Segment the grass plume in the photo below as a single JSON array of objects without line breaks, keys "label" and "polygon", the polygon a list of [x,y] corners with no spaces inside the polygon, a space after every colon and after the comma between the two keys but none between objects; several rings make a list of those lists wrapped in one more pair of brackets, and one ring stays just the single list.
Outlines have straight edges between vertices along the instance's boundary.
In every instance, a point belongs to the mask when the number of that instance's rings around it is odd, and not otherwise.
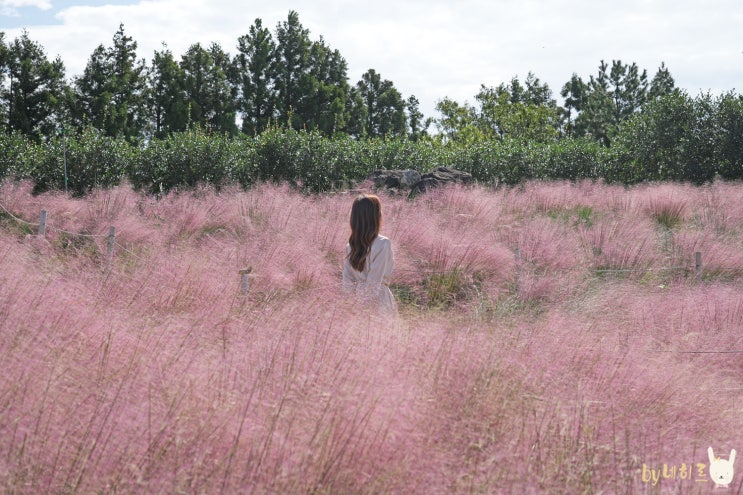
[{"label": "grass plume", "polygon": [[[411,200],[383,195],[383,233],[392,239],[396,260],[393,279],[401,316],[385,321],[345,300],[339,289],[342,254],[348,234],[349,194],[307,196],[280,185],[259,185],[247,191],[227,188],[168,194],[157,200],[123,186],[74,199],[55,192],[34,196],[28,184],[8,182],[0,186],[0,203],[20,221],[0,216],[0,490],[6,493],[587,493],[695,493],[694,481],[662,479],[656,488],[642,479],[642,467],[705,461],[707,445],[723,452],[743,448],[742,356],[728,351],[743,350],[742,244],[735,234],[743,231],[740,184],[717,183],[701,188],[668,184],[627,188],[596,183],[533,182],[517,188],[444,188]],[[684,198],[682,211],[667,225],[659,225],[657,198]],[[112,270],[100,270],[110,225],[118,227]],[[32,234],[40,209],[47,209],[49,229],[44,239]],[[698,282],[693,271],[693,252],[704,252],[705,276]],[[241,294],[238,270],[252,265],[249,294]],[[79,234],[91,235],[85,243],[62,242]]]}]

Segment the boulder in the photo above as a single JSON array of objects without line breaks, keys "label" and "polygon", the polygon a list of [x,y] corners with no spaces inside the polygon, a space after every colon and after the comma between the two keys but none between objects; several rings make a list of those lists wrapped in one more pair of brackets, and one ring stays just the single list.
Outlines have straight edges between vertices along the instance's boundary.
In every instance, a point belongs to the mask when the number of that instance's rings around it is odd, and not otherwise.
[{"label": "boulder", "polygon": [[375,187],[385,187],[389,189],[410,189],[421,180],[421,174],[415,170],[408,169],[404,170],[375,170],[368,178],[374,182]]},{"label": "boulder", "polygon": [[469,184],[473,182],[473,178],[470,173],[446,167],[439,167],[433,171],[422,174],[421,179],[411,189],[409,197],[414,197],[421,193],[446,184],[455,184],[453,183]]}]

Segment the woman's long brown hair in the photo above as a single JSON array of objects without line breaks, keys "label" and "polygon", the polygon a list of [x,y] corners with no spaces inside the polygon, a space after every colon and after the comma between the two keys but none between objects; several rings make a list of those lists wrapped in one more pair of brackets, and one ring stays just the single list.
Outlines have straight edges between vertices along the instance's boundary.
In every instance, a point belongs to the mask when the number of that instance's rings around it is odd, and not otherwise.
[{"label": "woman's long brown hair", "polygon": [[382,219],[381,210],[381,203],[378,197],[374,195],[361,194],[354,201],[352,206],[350,219],[351,233],[349,240],[350,252],[348,256],[351,266],[358,271],[363,271],[366,259],[370,251],[373,242],[379,234]]}]

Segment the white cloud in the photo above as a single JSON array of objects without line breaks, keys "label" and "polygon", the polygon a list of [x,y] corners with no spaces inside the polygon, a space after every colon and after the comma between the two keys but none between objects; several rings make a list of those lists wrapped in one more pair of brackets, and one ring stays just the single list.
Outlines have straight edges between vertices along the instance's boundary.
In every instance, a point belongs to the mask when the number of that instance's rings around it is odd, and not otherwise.
[{"label": "white cloud", "polygon": [[52,8],[52,3],[48,0],[0,0],[0,7],[4,9],[12,10],[17,12],[17,8],[30,7],[35,7],[42,10],[48,10]]},{"label": "white cloud", "polygon": [[[626,63],[636,62],[651,77],[664,61],[679,85],[693,94],[701,90],[732,90],[736,81],[743,81],[743,44],[738,33],[743,21],[743,5],[737,0],[619,0],[610,3],[591,0],[462,0],[457,2],[437,0],[379,0],[375,3],[358,3],[347,0],[321,0],[303,5],[284,0],[268,2],[237,0],[144,0],[132,5],[77,6],[64,9],[57,14],[60,26],[27,26],[30,36],[44,46],[52,57],[60,54],[70,76],[80,74],[97,44],[109,45],[120,22],[138,44],[140,57],[150,61],[155,50],[160,50],[164,41],[177,58],[192,44],[216,42],[233,55],[238,37],[246,33],[257,17],[272,31],[294,9],[314,40],[322,35],[329,46],[340,51],[349,64],[349,82],[354,85],[365,71],[373,67],[383,78],[391,80],[405,97],[415,93],[425,114],[433,117],[435,101],[447,96],[458,101],[472,101],[481,84],[493,86],[517,76],[523,80],[530,71],[550,86],[555,96],[574,71],[583,78],[596,73],[600,60],[620,59]],[[6,40],[18,35],[20,29],[6,31]],[[25,4],[45,4],[44,0],[29,0]]]},{"label": "white cloud", "polygon": [[51,2],[47,0],[0,0],[0,16],[15,17],[20,17],[21,13],[18,9],[25,7],[35,7],[41,10],[48,10],[52,8]]},{"label": "white cloud", "polygon": [[18,8],[23,7],[36,7],[43,10],[47,10],[52,8],[51,2],[47,0],[0,0],[0,5],[5,6]]}]

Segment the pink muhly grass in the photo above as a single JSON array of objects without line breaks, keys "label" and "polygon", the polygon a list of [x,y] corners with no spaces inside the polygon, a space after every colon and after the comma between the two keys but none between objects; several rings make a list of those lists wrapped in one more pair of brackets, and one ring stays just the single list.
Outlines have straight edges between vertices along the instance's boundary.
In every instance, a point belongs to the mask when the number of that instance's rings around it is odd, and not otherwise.
[{"label": "pink muhly grass", "polygon": [[671,185],[663,185],[652,189],[646,192],[645,212],[649,215],[661,225],[669,229],[674,227],[686,220],[688,209],[688,202],[686,194],[682,191],[679,191],[679,186]]},{"label": "pink muhly grass", "polygon": [[734,183],[716,182],[702,189],[703,195],[698,204],[694,206],[693,218],[695,226],[705,231],[709,230],[720,236],[728,237],[733,240],[739,240],[743,235],[743,205],[740,199],[740,193]]},{"label": "pink muhly grass", "polygon": [[662,268],[659,264],[659,253],[657,235],[653,227],[649,222],[634,218],[618,218],[606,217],[597,220],[593,225],[580,227],[580,234],[590,263],[597,271],[606,271],[635,278],[641,278],[653,267]]},{"label": "pink muhly grass", "polygon": [[584,180],[579,182],[565,181],[531,181],[519,186],[500,190],[505,208],[510,212],[521,215],[531,216],[545,214],[553,214],[578,209],[585,206],[590,206],[600,210],[610,210],[624,212],[633,209],[633,203],[622,185],[608,185],[601,181]]},{"label": "pink muhly grass", "polygon": [[714,232],[706,231],[684,231],[677,234],[672,234],[669,243],[669,248],[671,255],[671,263],[689,273],[694,273],[697,252],[702,253],[702,277],[709,278],[727,278],[731,279],[740,278],[743,273],[743,244],[724,238]]},{"label": "pink muhly grass", "polygon": [[532,181],[508,190],[506,194],[507,199],[506,204],[511,211],[515,211],[532,215],[545,213],[551,211],[567,209],[573,206],[573,199],[575,196],[576,184],[567,181],[559,182]]},{"label": "pink muhly grass", "polygon": [[[33,423],[15,428],[17,441],[23,443],[23,462],[29,462],[39,488],[90,491],[96,486],[107,486],[111,489],[153,491],[251,485],[268,487],[287,482],[291,488],[298,478],[282,481],[278,467],[289,468],[295,455],[301,467],[304,449],[294,436],[300,432],[317,433],[305,439],[307,451],[323,457],[328,468],[306,477],[306,483],[331,484],[348,456],[354,466],[354,457],[379,447],[394,409],[395,400],[380,407],[380,399],[389,395],[371,391],[369,377],[356,372],[382,366],[378,352],[369,352],[379,344],[382,357],[389,354],[386,341],[380,340],[378,328],[350,332],[350,320],[328,321],[317,298],[307,300],[310,306],[283,303],[275,313],[263,314],[264,321],[256,331],[269,332],[267,339],[254,332],[244,333],[237,313],[224,325],[212,314],[196,314],[186,320],[172,308],[166,294],[179,291],[180,281],[154,280],[166,298],[142,312],[152,316],[125,319],[123,329],[94,311],[94,302],[85,297],[56,305],[58,298],[67,298],[64,284],[50,293],[47,302],[54,308],[77,308],[75,321],[63,313],[54,320],[61,326],[39,327],[34,334],[57,342],[44,347],[36,336],[31,347],[19,349],[35,370],[24,383],[32,391],[39,386],[40,398],[13,402],[23,409],[6,411],[6,418],[38,419],[44,427],[43,443],[35,443]],[[210,300],[192,300],[190,312],[216,309]],[[225,468],[230,455],[228,438],[235,438],[241,454]],[[237,425],[231,418],[242,419],[244,439],[223,425]],[[297,314],[303,314],[304,331],[298,333],[293,323]],[[53,459],[42,453],[48,443],[59,447]],[[43,310],[23,313],[31,323]],[[234,408],[227,401],[225,409],[212,408],[225,400],[234,400]],[[249,467],[244,475],[228,476],[229,470],[240,472]],[[345,337],[365,337],[359,345]],[[188,478],[172,470],[179,465]],[[204,281],[207,275],[196,272],[192,275]],[[15,470],[15,484],[23,471]],[[306,419],[318,425],[302,426]],[[303,341],[316,342],[305,349]],[[49,361],[52,367],[38,365]],[[212,460],[223,463],[209,466]]]},{"label": "pink muhly grass", "polygon": [[517,231],[506,231],[504,242],[519,249],[522,273],[521,284],[522,297],[529,299],[555,298],[571,287],[584,270],[585,260],[574,255],[580,252],[580,243],[572,228],[559,221],[543,217],[536,217],[525,222]]},{"label": "pink muhly grass", "polygon": [[[740,354],[703,352],[740,350],[743,309],[737,278],[658,280],[644,276],[596,278],[586,267],[660,268],[685,240],[683,253],[701,247],[713,263],[717,246],[736,254],[731,232],[741,226],[715,212],[707,191],[688,195],[688,215],[669,238],[632,208],[653,189],[627,190],[629,208],[620,207],[623,188],[593,184],[535,184],[546,203],[535,207],[518,190],[452,189],[410,200],[383,194],[384,233],[392,239],[397,261],[393,277],[398,284],[422,291],[426,267],[461,272],[464,283],[490,288],[492,311],[487,319],[476,312],[485,301],[446,306],[440,311],[401,311],[401,318],[384,319],[347,301],[338,288],[352,195],[309,196],[269,184],[249,190],[195,191],[153,200],[124,187],[73,200],[54,193],[33,197],[14,184],[0,189],[15,214],[34,220],[41,205],[50,209],[49,221],[75,232],[105,233],[109,224],[117,225],[117,243],[111,268],[103,271],[104,238],[65,247],[51,231],[45,240],[15,231],[12,223],[0,223],[0,318],[0,488],[12,493],[310,493],[599,493],[644,493],[672,489],[673,479],[654,489],[641,480],[642,466],[706,461],[706,446],[741,449]],[[521,297],[539,302],[540,312],[516,304],[504,314],[516,277],[515,246],[522,250]],[[733,190],[714,184],[719,203],[736,212]],[[252,265],[249,294],[241,294],[238,269]],[[717,221],[689,225],[700,208]],[[681,481],[679,491],[692,491],[694,482]],[[617,197],[606,200],[603,187]]]},{"label": "pink muhly grass", "polygon": [[[736,362],[734,355],[707,356],[697,359],[689,355],[662,351],[680,348],[657,349],[652,338],[657,323],[645,320],[641,322],[628,321],[636,311],[626,303],[643,307],[645,315],[672,315],[672,308],[661,308],[653,298],[654,292],[643,291],[638,295],[636,285],[623,284],[598,296],[592,305],[597,311],[573,315],[553,311],[542,321],[519,330],[522,337],[512,342],[528,377],[523,383],[532,389],[532,413],[524,416],[525,423],[532,416],[533,437],[517,446],[529,447],[518,455],[533,459],[533,464],[549,464],[553,476],[545,480],[555,490],[565,492],[567,486],[579,487],[586,464],[575,456],[577,452],[589,459],[593,489],[613,487],[612,491],[638,491],[643,488],[636,474],[643,463],[680,463],[686,459],[704,460],[704,438],[727,445],[740,441],[740,435],[730,421],[740,422],[730,416],[741,383],[725,367],[715,366],[703,377],[698,376],[705,363]],[[740,301],[729,300],[734,291],[725,288],[729,303],[723,303],[721,315],[738,315]],[[702,304],[719,296],[720,292],[703,297]],[[717,428],[723,423],[727,438],[721,438]],[[554,485],[558,480],[569,481],[577,485]],[[719,328],[728,339],[732,330]],[[678,300],[678,306],[689,305],[688,301]],[[673,293],[660,296],[666,299],[674,297]],[[677,342],[683,337],[682,333],[674,336]],[[727,345],[735,346],[737,338]]]},{"label": "pink muhly grass", "polygon": [[497,229],[492,226],[499,220],[488,215],[493,209],[487,206],[485,199],[480,191],[480,197],[465,199],[471,191],[463,188],[452,187],[438,189],[426,197],[399,205],[393,201],[393,214],[386,227],[391,231],[395,249],[396,268],[393,274],[394,280],[410,285],[425,284],[424,298],[430,302],[441,302],[450,303],[459,298],[467,298],[479,290],[493,297],[504,290],[513,278],[515,263],[513,253],[502,243],[497,240]]}]

